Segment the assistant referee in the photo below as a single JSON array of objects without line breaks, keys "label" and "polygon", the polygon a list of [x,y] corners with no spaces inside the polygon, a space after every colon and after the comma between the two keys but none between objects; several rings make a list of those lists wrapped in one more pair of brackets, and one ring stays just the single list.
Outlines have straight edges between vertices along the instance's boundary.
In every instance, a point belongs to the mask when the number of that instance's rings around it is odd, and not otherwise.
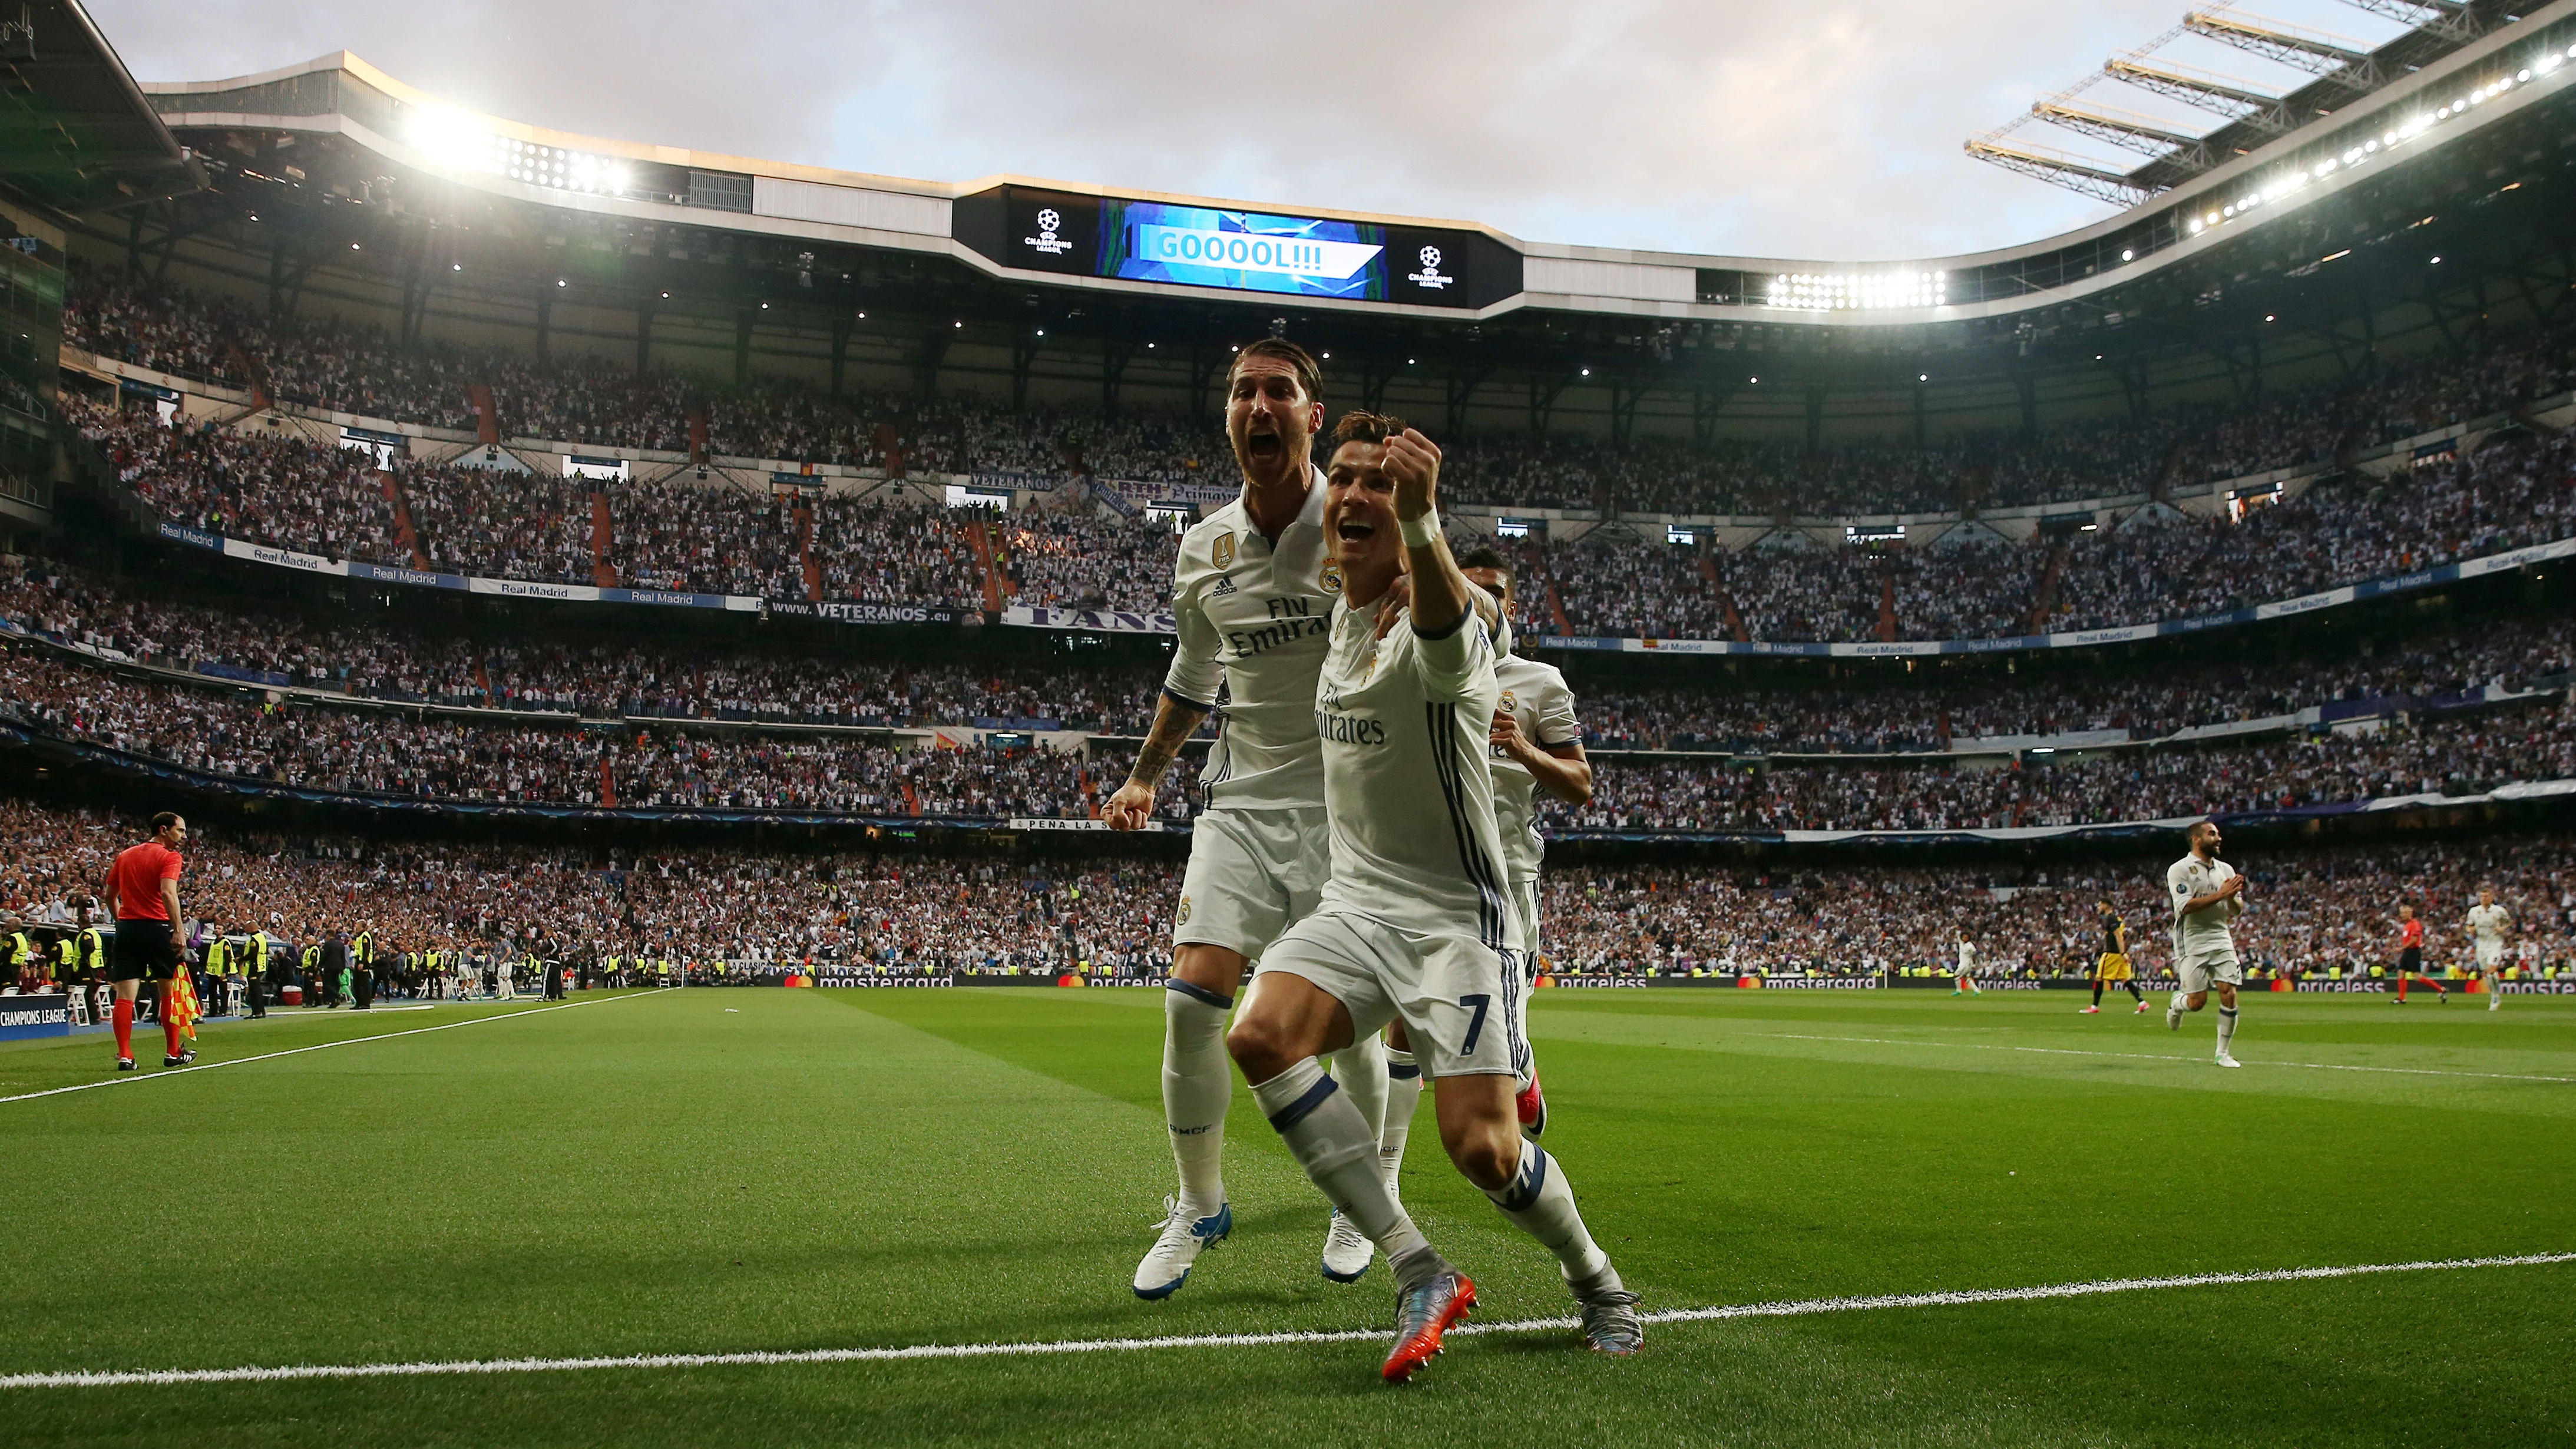
[{"label": "assistant referee", "polygon": [[131,1043],[136,996],[146,976],[160,984],[162,992],[161,1022],[167,1042],[163,1067],[185,1066],[196,1058],[193,1050],[183,1046],[180,1025],[170,1007],[173,980],[183,968],[176,936],[182,918],[177,885],[184,864],[179,848],[187,839],[187,822],[175,812],[162,812],[151,817],[152,838],[120,852],[112,865],[108,882],[108,904],[117,925],[109,972],[114,997],[113,1022],[120,1071],[136,1070]]}]

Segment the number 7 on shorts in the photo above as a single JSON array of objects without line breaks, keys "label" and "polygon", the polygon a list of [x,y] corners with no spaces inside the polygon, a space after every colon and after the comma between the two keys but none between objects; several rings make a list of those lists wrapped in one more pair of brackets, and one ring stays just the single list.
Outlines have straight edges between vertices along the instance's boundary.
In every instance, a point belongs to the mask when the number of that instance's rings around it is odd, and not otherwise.
[{"label": "number 7 on shorts", "polygon": [[1486,993],[1461,995],[1459,1005],[1471,1008],[1473,1013],[1459,1055],[1467,1057],[1473,1056],[1490,1007],[1491,995]]}]

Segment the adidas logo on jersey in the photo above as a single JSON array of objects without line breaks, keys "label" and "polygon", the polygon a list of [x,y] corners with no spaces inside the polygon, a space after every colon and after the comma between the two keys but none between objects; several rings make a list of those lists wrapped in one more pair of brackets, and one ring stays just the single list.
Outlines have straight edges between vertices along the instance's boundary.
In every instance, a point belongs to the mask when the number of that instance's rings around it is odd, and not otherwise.
[{"label": "adidas logo on jersey", "polygon": [[1238,591],[1230,575],[1221,576],[1210,590],[1211,594],[1220,596],[1233,594]]}]

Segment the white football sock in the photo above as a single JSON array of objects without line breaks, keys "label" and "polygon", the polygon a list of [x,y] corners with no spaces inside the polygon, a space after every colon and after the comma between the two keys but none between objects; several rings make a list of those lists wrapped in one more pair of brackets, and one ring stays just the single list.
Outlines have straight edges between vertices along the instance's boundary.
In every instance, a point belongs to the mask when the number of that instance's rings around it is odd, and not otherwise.
[{"label": "white football sock", "polygon": [[1379,1160],[1390,1194],[1400,1197],[1399,1182],[1400,1168],[1422,1090],[1421,1072],[1412,1052],[1389,1049],[1386,1053],[1388,1081],[1384,1114],[1379,1136]]},{"label": "white football sock", "polygon": [[2230,1045],[2238,1023],[2238,1009],[2233,1007],[2221,1007],[2218,1013],[2216,1036],[2216,1056],[2230,1056]]},{"label": "white football sock", "polygon": [[1389,1192],[1378,1170],[1375,1138],[1360,1110],[1315,1059],[1308,1059],[1252,1089],[1257,1102],[1297,1161],[1325,1196],[1396,1265],[1398,1259],[1429,1245]]},{"label": "white football sock", "polygon": [[1500,1191],[1487,1193],[1505,1217],[1557,1255],[1571,1281],[1591,1279],[1608,1266],[1607,1256],[1597,1247],[1582,1220],[1568,1183],[1552,1158],[1534,1142],[1522,1140],[1519,1166],[1511,1182]]},{"label": "white football sock", "polygon": [[1387,1104],[1386,1048],[1381,1037],[1370,1035],[1331,1055],[1329,1061],[1330,1073],[1360,1110],[1374,1137],[1381,1129]]},{"label": "white football sock", "polygon": [[1222,1042],[1232,999],[1219,997],[1174,978],[1165,994],[1166,1028],[1162,1089],[1169,1134],[1178,1174],[1180,1205],[1193,1216],[1212,1216],[1225,1201],[1222,1160],[1225,1123],[1233,1082],[1233,1069]]}]

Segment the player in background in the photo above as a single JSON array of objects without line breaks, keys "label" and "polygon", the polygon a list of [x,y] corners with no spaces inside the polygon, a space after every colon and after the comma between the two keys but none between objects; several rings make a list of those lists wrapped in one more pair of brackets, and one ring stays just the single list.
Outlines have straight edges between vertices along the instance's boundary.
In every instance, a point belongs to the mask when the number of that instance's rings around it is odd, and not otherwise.
[{"label": "player in background", "polygon": [[2502,965],[2506,952],[2506,933],[2512,925],[2511,915],[2497,903],[2492,887],[2481,887],[2478,902],[2466,914],[2465,923],[2473,939],[2476,964],[2488,996],[2487,1009],[2492,1012],[2499,1009]]},{"label": "player in background", "polygon": [[2215,1053],[2215,1065],[2232,1069],[2241,1065],[2230,1052],[2238,1020],[2238,989],[2243,979],[2228,923],[2244,911],[2245,878],[2218,857],[2222,837],[2216,823],[2205,820],[2189,828],[2189,852],[2167,869],[2167,888],[2172,907],[2174,968],[2179,984],[2166,1013],[2169,1029],[2178,1030],[2184,1013],[2200,1011],[2214,986],[2220,1000]]},{"label": "player in background", "polygon": [[[1158,785],[1186,742],[1227,693],[1226,721],[1200,773],[1206,808],[1196,820],[1174,922],[1173,962],[1166,995],[1162,1096],[1179,1185],[1157,1240],[1138,1266],[1133,1287],[1140,1298],[1166,1298],[1184,1283],[1198,1255],[1232,1229],[1220,1162],[1233,1077],[1222,1041],[1228,1017],[1250,966],[1279,935],[1313,908],[1328,871],[1322,766],[1314,716],[1315,688],[1342,579],[1322,532],[1325,487],[1311,455],[1324,415],[1319,368],[1304,348],[1267,338],[1241,347],[1228,374],[1226,430],[1245,483],[1239,497],[1186,531],[1179,550],[1172,603],[1178,638],[1151,729],[1131,772],[1101,812],[1111,829],[1134,830],[1151,822]],[[1383,1065],[1345,1072],[1365,1099],[1383,1101]]]},{"label": "player in background", "polygon": [[[1572,693],[1558,668],[1513,654],[1509,622],[1518,601],[1515,575],[1509,563],[1493,549],[1480,547],[1460,562],[1464,576],[1494,597],[1499,604],[1495,672],[1501,696],[1489,732],[1496,813],[1508,889],[1521,923],[1518,947],[1531,986],[1542,968],[1537,882],[1545,845],[1538,826],[1536,795],[1541,791],[1560,801],[1581,806],[1591,798],[1593,769],[1584,751]],[[1523,1131],[1534,1137],[1544,1132],[1547,1110],[1535,1063],[1514,1102]],[[1526,1042],[1529,989],[1519,993],[1520,1034]]]},{"label": "player in background", "polygon": [[170,811],[151,817],[152,837],[117,854],[108,876],[108,906],[116,926],[109,973],[114,999],[112,1011],[118,1071],[136,1070],[131,1041],[136,998],[146,977],[160,984],[165,1008],[160,1012],[166,1047],[163,1067],[186,1066],[196,1055],[182,1040],[184,1013],[169,1010],[174,979],[186,970],[177,936],[183,917],[177,887],[184,863],[179,849],[188,838],[185,819]]},{"label": "player in background", "polygon": [[1982,995],[1981,989],[1975,981],[1975,948],[1963,933],[1957,942],[1957,965],[1955,970],[1953,995]]},{"label": "player in background", "polygon": [[2425,938],[2425,929],[2412,904],[2400,906],[2399,937],[2394,1004],[2404,1004],[2410,979],[2421,980],[2436,993],[2441,1004],[2447,1004],[2447,990],[2436,980],[2422,971],[2422,955]]},{"label": "player in background", "polygon": [[2123,985],[2136,1002],[2134,1014],[2144,1013],[2148,1006],[2136,982],[2134,968],[2128,956],[2128,934],[2126,925],[2109,900],[2099,903],[2099,916],[2102,933],[2102,948],[2092,980],[2092,1001],[2080,1014],[2098,1014],[2106,983],[2116,981]]},{"label": "player in background", "polygon": [[[1385,1253],[1399,1286],[1397,1335],[1381,1375],[1402,1382],[1439,1351],[1443,1333],[1475,1307],[1476,1285],[1435,1251],[1388,1191],[1378,1161],[1379,1129],[1315,1059],[1400,1019],[1433,1084],[1442,1141],[1454,1164],[1512,1221],[1557,1255],[1589,1345],[1604,1352],[1631,1353],[1643,1342],[1636,1302],[1584,1225],[1565,1175],[1538,1144],[1521,1135],[1512,1099],[1526,1060],[1514,998],[1522,987],[1492,799],[1490,723],[1499,701],[1490,637],[1477,623],[1473,594],[1441,538],[1435,504],[1439,451],[1396,421],[1353,412],[1338,426],[1325,522],[1346,582],[1315,696],[1330,828],[1330,873],[1318,906],[1267,950],[1226,1043],[1269,1121],[1313,1182]],[[1380,639],[1372,609],[1408,568],[1413,578],[1410,613]]]}]

